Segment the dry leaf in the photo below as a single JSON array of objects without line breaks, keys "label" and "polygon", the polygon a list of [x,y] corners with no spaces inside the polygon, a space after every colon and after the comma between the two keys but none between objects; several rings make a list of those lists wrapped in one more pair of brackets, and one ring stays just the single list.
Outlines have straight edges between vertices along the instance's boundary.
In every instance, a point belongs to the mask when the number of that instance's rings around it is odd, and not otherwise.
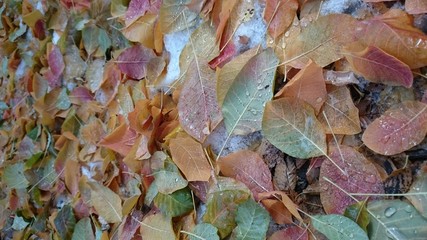
[{"label": "dry leaf", "polygon": [[266,7],[264,13],[264,19],[268,26],[268,31],[270,35],[274,38],[276,38],[285,32],[290,25],[291,25],[296,14],[297,9],[299,4],[297,0],[266,0]]}]

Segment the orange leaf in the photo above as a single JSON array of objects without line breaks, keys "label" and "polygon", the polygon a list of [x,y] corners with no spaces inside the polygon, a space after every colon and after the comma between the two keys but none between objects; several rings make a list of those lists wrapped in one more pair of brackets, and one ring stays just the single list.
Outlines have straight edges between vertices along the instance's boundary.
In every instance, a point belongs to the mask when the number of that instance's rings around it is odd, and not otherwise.
[{"label": "orange leaf", "polygon": [[359,22],[356,28],[355,34],[365,46],[375,46],[394,56],[406,64],[412,69],[419,68],[427,65],[427,36],[420,30],[412,26],[412,21],[409,15],[402,11],[397,9],[392,9],[384,14],[371,19]]},{"label": "orange leaf", "polygon": [[213,9],[212,16],[212,17],[214,21],[217,25],[216,36],[216,41],[220,40],[227,22],[233,9],[238,1],[236,0],[229,0],[225,1],[216,1]]},{"label": "orange leaf", "polygon": [[413,78],[412,71],[407,65],[391,55],[374,46],[370,46],[359,52],[349,51],[343,54],[352,66],[353,71],[361,75],[371,82],[381,83],[393,86],[404,86],[408,88],[412,86]]},{"label": "orange leaf", "polygon": [[285,192],[279,191],[272,191],[270,192],[266,192],[259,194],[259,196],[261,199],[270,198],[274,198],[281,201],[284,206],[290,211],[292,215],[298,219],[299,221],[303,222],[303,220],[301,216],[298,211],[298,206],[289,198]]},{"label": "orange leaf", "polygon": [[416,101],[406,101],[388,110],[380,117],[370,124],[365,131],[362,137],[363,142],[367,147],[376,152],[385,155],[392,155],[400,153],[409,149],[420,143],[425,137],[427,133],[427,104]]},{"label": "orange leaf", "polygon": [[293,223],[292,216],[290,212],[279,199],[264,199],[260,201],[266,209],[270,214],[274,221],[278,224],[289,224]]},{"label": "orange leaf", "polygon": [[111,133],[102,139],[101,140],[98,144],[102,146],[106,147],[121,154],[122,156],[126,156],[130,151],[135,142],[137,135],[135,131],[129,128],[129,126],[124,122]]},{"label": "orange leaf", "polygon": [[266,0],[266,6],[264,14],[264,19],[268,24],[268,31],[270,35],[274,38],[276,38],[280,35],[284,33],[287,28],[292,24],[293,20],[296,15],[296,12],[298,8],[298,0]]},{"label": "orange leaf", "polygon": [[322,68],[315,63],[310,61],[308,65],[294,76],[289,83],[276,94],[276,97],[292,97],[301,99],[310,104],[314,109],[317,114],[325,101],[327,96],[325,80],[323,76]]},{"label": "orange leaf", "polygon": [[185,176],[188,181],[208,181],[210,177],[211,168],[205,155],[201,144],[196,141],[190,137],[181,137],[170,140],[170,149],[173,160]]},{"label": "orange leaf", "polygon": [[272,191],[273,189],[270,170],[261,157],[257,153],[247,150],[237,152],[233,153],[219,159],[218,164],[223,175],[228,177],[232,177],[244,183],[252,192],[255,199],[259,199],[258,196],[260,193]]}]

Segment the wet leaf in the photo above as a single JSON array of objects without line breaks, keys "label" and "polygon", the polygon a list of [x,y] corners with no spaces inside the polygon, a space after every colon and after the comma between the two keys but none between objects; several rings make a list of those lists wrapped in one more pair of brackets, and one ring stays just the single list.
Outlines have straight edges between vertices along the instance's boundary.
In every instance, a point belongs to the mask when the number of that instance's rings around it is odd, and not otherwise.
[{"label": "wet leaf", "polygon": [[268,31],[271,36],[275,38],[284,33],[292,23],[295,16],[296,18],[296,13],[299,4],[297,0],[267,0],[266,3],[266,7],[264,13],[264,19],[268,26]]},{"label": "wet leaf", "polygon": [[301,228],[298,226],[291,226],[284,229],[277,231],[271,235],[268,239],[269,240],[292,240],[296,239],[301,240],[307,240],[309,239],[308,230]]},{"label": "wet leaf", "polygon": [[408,88],[412,86],[413,78],[412,71],[407,65],[391,55],[374,46],[370,46],[359,52],[348,51],[350,52],[343,53],[352,67],[353,71],[363,76],[366,80],[377,83],[380,83],[392,86],[404,86]]},{"label": "wet leaf", "polygon": [[313,108],[301,100],[294,98],[285,97],[268,102],[265,108],[262,125],[262,129],[265,136],[273,145],[291,156],[299,158],[307,158],[324,155],[326,152],[326,136],[320,123],[316,118]]},{"label": "wet leaf", "polygon": [[198,240],[202,239],[207,240],[219,240],[218,231],[218,229],[212,225],[207,223],[201,223],[197,224],[192,233],[197,236],[193,236],[191,235],[189,236],[190,240]]},{"label": "wet leaf", "polygon": [[328,85],[327,88],[328,93],[326,101],[320,112],[317,119],[321,122],[326,133],[343,134],[350,135],[359,133],[361,130],[359,115],[359,110],[354,104],[349,90],[346,86],[336,87],[337,86]]},{"label": "wet leaf", "polygon": [[72,236],[76,222],[76,220],[73,212],[73,208],[69,205],[65,205],[58,213],[54,221],[56,230],[57,230],[59,234],[62,239],[68,239]]},{"label": "wet leaf", "polygon": [[170,194],[158,193],[154,199],[154,204],[162,211],[164,215],[175,217],[183,215],[193,210],[193,203],[191,194],[189,188],[185,188],[176,191]]},{"label": "wet leaf", "polygon": [[344,213],[344,216],[347,217],[355,222],[366,232],[367,232],[367,227],[369,223],[370,219],[369,218],[369,214],[366,208],[366,201],[362,201],[351,205],[347,207]]},{"label": "wet leaf", "polygon": [[218,228],[219,236],[222,238],[230,234],[236,225],[235,218],[237,209],[239,204],[246,201],[250,196],[250,192],[248,188],[242,183],[230,178],[219,177],[217,179],[217,183],[212,182],[209,189],[207,197],[206,213],[203,217],[203,221],[209,223]]},{"label": "wet leaf", "polygon": [[427,104],[416,101],[405,101],[388,110],[368,126],[362,137],[363,142],[367,147],[376,152],[385,155],[392,155],[400,153],[409,149],[417,145],[425,138],[427,131]]},{"label": "wet leaf", "polygon": [[150,60],[155,57],[153,50],[147,48],[141,45],[135,45],[127,49],[122,52],[117,59],[116,63],[121,71],[126,74],[130,77],[136,79],[141,79],[145,77],[147,73],[147,66]]},{"label": "wet leaf", "polygon": [[381,201],[370,202],[368,205],[368,210],[372,213],[370,216],[370,223],[368,226],[368,231],[370,239],[384,239],[388,238],[401,239],[421,239],[427,236],[427,228],[425,228],[427,220],[421,216],[413,206],[405,202],[398,200],[379,200]]},{"label": "wet leaf", "polygon": [[412,21],[409,15],[402,11],[397,9],[392,9],[384,14],[358,23],[355,33],[359,41],[367,46],[374,46],[395,57],[406,64],[412,69],[418,68],[427,65],[427,53],[426,48],[427,36],[419,30],[412,26]]},{"label": "wet leaf", "polygon": [[210,177],[211,168],[203,150],[202,145],[190,137],[184,137],[180,138],[175,138],[170,141],[170,149],[173,160],[177,165],[186,177],[187,181],[208,181]]},{"label": "wet leaf", "polygon": [[175,239],[176,237],[174,231],[172,227],[172,221],[171,217],[164,216],[163,214],[159,213],[151,215],[145,217],[143,221],[141,223],[141,235],[142,239]]},{"label": "wet leaf", "polygon": [[160,9],[159,22],[161,29],[164,34],[178,31],[186,29],[191,27],[196,24],[197,13],[190,11],[187,6],[192,0],[186,0],[178,2],[178,3],[174,0],[163,0],[163,3]]},{"label": "wet leaf", "polygon": [[251,239],[255,240],[260,239],[264,239],[269,225],[270,219],[268,212],[252,199],[248,199],[248,200],[238,206],[236,218],[237,227],[233,231],[230,239],[242,240]]},{"label": "wet leaf", "polygon": [[229,134],[237,134],[241,135],[251,133],[261,129],[261,121],[264,110],[265,103],[271,99],[273,94],[272,89],[276,66],[278,63],[278,59],[273,53],[272,49],[268,48],[255,56],[246,63],[233,82],[225,97],[222,108],[222,111],[226,128]]},{"label": "wet leaf", "polygon": [[327,94],[325,80],[323,76],[323,72],[322,68],[315,63],[310,61],[308,65],[302,69],[275,95],[276,98],[285,97],[291,97],[300,99],[311,105],[314,109],[316,113],[318,113],[326,99]]},{"label": "wet leaf", "polygon": [[122,221],[122,202],[119,196],[114,192],[110,189],[96,182],[87,182],[91,190],[91,203],[99,215],[103,217],[107,222],[112,223],[117,223]]},{"label": "wet leaf", "polygon": [[368,240],[369,239],[366,233],[354,222],[347,218],[343,216],[334,214],[328,215],[317,215],[312,217],[312,223],[314,228],[324,234],[327,238],[331,240],[348,239],[364,239]]},{"label": "wet leaf", "polygon": [[[375,166],[360,153],[348,146],[341,145],[333,150],[329,156],[331,160],[325,159],[322,164],[320,170],[319,182],[321,189],[320,196],[325,212],[329,214],[334,213],[340,214],[344,213],[346,207],[354,203],[355,201],[343,191],[330,183],[330,181],[349,193],[384,193],[384,187],[380,175]],[[360,195],[357,199],[364,199]]]},{"label": "wet leaf", "polygon": [[85,77],[88,83],[88,87],[91,91],[93,93],[98,90],[101,86],[103,82],[104,78],[103,79],[105,61],[102,59],[97,59],[90,63],[85,74]]},{"label": "wet leaf", "polygon": [[[420,175],[417,178],[412,184],[410,189],[407,193],[409,194],[405,196],[412,204],[424,218],[427,218],[427,194],[425,194],[427,191],[427,175],[425,171],[422,171]],[[410,195],[412,194],[421,194],[419,195]]]},{"label": "wet leaf", "polygon": [[261,157],[257,153],[247,150],[237,152],[233,153],[219,159],[217,163],[221,171],[224,176],[231,177],[237,180],[242,182],[251,190],[254,197],[257,201],[259,198],[258,193],[273,191],[273,188],[270,170]]},{"label": "wet leaf", "polygon": [[165,161],[164,166],[165,167],[158,170],[154,173],[155,181],[152,183],[157,186],[157,190],[162,193],[165,194],[170,194],[174,192],[187,186],[188,184],[187,180],[184,179],[181,175],[176,165],[172,162],[170,158],[168,157]]}]

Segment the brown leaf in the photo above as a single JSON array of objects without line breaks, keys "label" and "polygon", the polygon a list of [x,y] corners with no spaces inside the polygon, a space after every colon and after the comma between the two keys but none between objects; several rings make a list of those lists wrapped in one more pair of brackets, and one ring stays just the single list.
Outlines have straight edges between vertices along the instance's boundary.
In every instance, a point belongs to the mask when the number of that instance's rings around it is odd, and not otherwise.
[{"label": "brown leaf", "polygon": [[292,215],[298,219],[299,221],[303,222],[303,220],[300,214],[299,215],[298,207],[288,196],[285,192],[279,191],[272,191],[270,192],[265,192],[260,194],[259,196],[261,199],[270,198],[276,199],[282,202],[283,205],[290,211]]},{"label": "brown leaf", "polygon": [[359,133],[361,131],[358,108],[354,104],[349,90],[346,86],[338,87],[331,85],[327,85],[328,94],[327,99],[318,117],[324,128],[326,133],[331,134],[331,133],[338,134],[345,134],[350,135]]},{"label": "brown leaf", "polygon": [[315,63],[310,61],[308,65],[300,71],[276,94],[276,98],[286,97],[290,97],[297,98],[303,100],[309,104],[314,108],[316,113],[318,113],[326,99],[327,94],[325,80],[323,76],[322,68]]},{"label": "brown leaf", "polygon": [[273,38],[277,38],[279,35],[283,34],[292,23],[295,16],[296,16],[296,12],[299,4],[297,0],[267,0],[265,9],[264,14],[264,19],[268,26],[268,32]]},{"label": "brown leaf", "polygon": [[170,149],[173,160],[181,171],[185,176],[188,181],[208,181],[210,177],[211,168],[206,157],[201,144],[196,141],[190,137],[181,137],[170,140]]},{"label": "brown leaf", "polygon": [[[347,146],[342,145],[333,150],[330,155],[330,159],[324,160],[321,166],[319,181],[321,189],[320,196],[325,212],[328,214],[336,213],[337,214],[343,214],[348,205],[355,203],[353,199],[340,189],[339,190],[338,186],[349,193],[375,193],[379,194],[384,193],[384,189],[380,175],[373,164],[364,157],[363,155],[352,148]],[[362,201],[365,197],[364,196],[354,196]],[[330,182],[335,183],[338,187],[337,187],[330,183]],[[338,166],[346,173],[344,173],[336,166]]]},{"label": "brown leaf", "polygon": [[244,183],[252,192],[255,199],[259,199],[258,195],[263,192],[268,192],[273,190],[273,188],[270,170],[264,162],[262,158],[256,153],[248,150],[244,150],[237,152],[233,153],[219,159],[217,163],[223,175],[228,177],[232,177]]},{"label": "brown leaf", "polygon": [[98,144],[101,146],[103,146],[113,150],[119,153],[123,156],[125,156],[129,153],[137,138],[137,135],[135,131],[129,128],[129,126],[124,122],[119,126],[111,133],[100,140]]},{"label": "brown leaf", "polygon": [[293,223],[292,216],[290,212],[280,200],[276,199],[264,199],[260,201],[266,209],[270,214],[275,223],[280,224],[291,224]]},{"label": "brown leaf", "polygon": [[356,73],[361,75],[369,81],[394,86],[404,86],[408,88],[412,86],[413,76],[411,69],[407,65],[391,55],[374,46],[370,46],[359,52],[355,52],[347,48],[344,54],[346,58],[349,62],[352,68]]},{"label": "brown leaf", "polygon": [[369,125],[362,136],[362,140],[367,147],[376,152],[385,155],[392,155],[400,153],[413,147],[420,143],[425,137],[427,133],[427,104],[416,101],[406,101],[386,111],[384,114]]}]

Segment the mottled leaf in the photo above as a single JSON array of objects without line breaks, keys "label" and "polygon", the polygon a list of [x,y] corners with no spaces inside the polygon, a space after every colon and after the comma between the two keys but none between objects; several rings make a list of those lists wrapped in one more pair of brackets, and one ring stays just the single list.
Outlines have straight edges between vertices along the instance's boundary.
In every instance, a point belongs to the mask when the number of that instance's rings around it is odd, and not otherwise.
[{"label": "mottled leaf", "polygon": [[85,78],[88,84],[88,88],[94,93],[96,91],[100,88],[102,84],[104,79],[103,78],[104,70],[105,60],[101,59],[97,59],[90,63],[87,69],[85,74]]},{"label": "mottled leaf", "polygon": [[154,203],[164,214],[168,216],[175,217],[180,216],[189,212],[193,209],[193,203],[191,193],[188,188],[184,188],[176,191],[170,194],[158,193],[154,199]]},{"label": "mottled leaf", "polygon": [[176,239],[176,238],[172,225],[172,221],[171,217],[165,216],[161,213],[157,213],[157,214],[147,216],[144,219],[141,223],[141,235],[142,239]]},{"label": "mottled leaf", "polygon": [[389,238],[398,239],[424,239],[427,234],[427,220],[421,216],[413,206],[405,202],[398,200],[382,200],[368,203],[368,209],[370,212],[370,223],[368,226],[368,231],[370,239],[385,239]]},{"label": "mottled leaf", "polygon": [[221,171],[224,176],[231,177],[242,182],[251,190],[254,197],[257,201],[259,198],[258,193],[273,191],[273,188],[270,170],[261,157],[257,153],[247,150],[243,150],[238,152],[233,153],[219,159],[217,163]]},{"label": "mottled leaf", "polygon": [[65,205],[58,213],[55,219],[54,220],[55,227],[59,234],[62,239],[68,239],[72,236],[76,222],[75,216],[74,215],[73,208],[69,205]]},{"label": "mottled leaf", "polygon": [[270,222],[270,217],[267,211],[258,204],[258,203],[251,199],[248,199],[247,201],[239,205],[237,211],[236,219],[237,227],[233,231],[230,239],[237,240],[253,240],[264,239]]},{"label": "mottled leaf", "polygon": [[326,151],[326,136],[320,122],[316,118],[313,108],[306,103],[299,99],[287,97],[268,102],[265,108],[262,125],[262,129],[265,137],[275,146],[286,153],[294,157],[301,158],[308,158],[318,156],[325,155]]},{"label": "mottled leaf", "polygon": [[203,150],[202,145],[190,137],[181,137],[170,140],[170,149],[173,160],[183,173],[188,181],[208,181],[210,177],[211,168]]},{"label": "mottled leaf", "polygon": [[[356,202],[352,197],[348,196],[343,190],[347,191],[347,193],[374,193],[379,194],[384,193],[384,187],[380,176],[374,164],[367,160],[363,155],[352,148],[347,146],[342,145],[335,149],[329,154],[330,159],[325,159],[322,164],[320,170],[319,182],[321,189],[320,196],[325,212],[329,214],[333,213],[342,214],[348,206]],[[363,196],[360,196],[355,198],[363,200]],[[336,184],[338,187],[334,186],[332,183]]]},{"label": "mottled leaf", "polygon": [[28,187],[29,183],[24,174],[24,164],[25,163],[21,162],[20,163],[16,163],[11,165],[7,165],[4,169],[3,175],[2,179],[7,186],[11,189],[24,189]]},{"label": "mottled leaf", "polygon": [[370,219],[369,218],[369,214],[366,208],[366,201],[362,201],[355,203],[347,207],[344,213],[344,216],[347,217],[357,223],[365,232],[367,231],[367,227],[369,223]]},{"label": "mottled leaf", "polygon": [[75,226],[75,228],[71,239],[74,240],[95,240],[95,237],[92,228],[91,221],[89,217],[85,217],[85,218],[80,219]]},{"label": "mottled leaf", "polygon": [[223,103],[222,111],[226,128],[229,134],[235,134],[244,135],[261,129],[261,121],[264,110],[265,103],[271,99],[273,94],[272,91],[276,67],[278,60],[274,54],[272,49],[268,48],[255,56],[248,61],[239,73],[228,91]]},{"label": "mottled leaf", "polygon": [[265,9],[264,14],[264,19],[268,26],[268,31],[271,36],[275,38],[284,33],[288,27],[292,24],[293,20],[296,15],[296,13],[299,4],[297,0],[267,0]]},{"label": "mottled leaf", "polygon": [[350,135],[359,133],[361,130],[358,108],[354,105],[349,89],[345,86],[337,87],[332,85],[328,85],[327,88],[328,93],[326,101],[323,106],[318,116],[318,120],[321,122],[326,133],[331,134],[331,133],[338,134],[345,134]]},{"label": "mottled leaf", "polygon": [[312,223],[314,228],[324,234],[327,238],[331,240],[350,239],[354,239],[361,240],[365,239],[367,240],[369,239],[366,233],[354,222],[348,218],[340,215],[334,214],[328,215],[317,215],[312,217]]},{"label": "mottled leaf", "polygon": [[110,189],[96,182],[89,182],[88,184],[91,189],[91,203],[99,215],[103,217],[107,222],[112,223],[117,223],[122,221],[122,203],[120,197],[114,192]]},{"label": "mottled leaf", "polygon": [[412,86],[413,78],[412,71],[407,65],[391,55],[374,46],[370,46],[359,52],[347,51],[344,55],[349,62],[354,72],[363,76],[366,80],[377,83],[380,83],[393,86],[404,86],[408,88]]},{"label": "mottled leaf", "polygon": [[[412,183],[410,190],[408,191],[408,195],[405,196],[412,204],[418,211],[423,217],[427,219],[427,175],[425,171],[426,170],[421,170],[421,173],[417,176],[416,180]],[[410,195],[412,194],[420,194],[418,195]]]},{"label": "mottled leaf", "polygon": [[116,63],[121,71],[130,77],[136,79],[141,79],[145,77],[147,73],[147,66],[150,60],[155,57],[155,55],[152,49],[149,49],[141,45],[135,45],[127,49],[122,52],[117,59]]},{"label": "mottled leaf", "polygon": [[416,101],[405,101],[388,110],[368,126],[362,137],[363,142],[367,147],[376,152],[385,155],[392,155],[400,153],[409,149],[417,145],[425,138],[427,131],[427,104]]},{"label": "mottled leaf", "polygon": [[230,178],[218,177],[216,183],[212,182],[209,189],[207,197],[206,213],[203,217],[203,221],[211,224],[217,228],[221,239],[230,234],[236,225],[235,218],[238,205],[239,204],[247,200],[250,196],[250,192],[248,188],[242,183]]},{"label": "mottled leaf", "polygon": [[271,235],[268,239],[269,240],[292,240],[296,239],[301,240],[307,240],[309,239],[308,230],[306,229],[304,229],[298,226],[291,226],[284,229],[277,231]]}]

